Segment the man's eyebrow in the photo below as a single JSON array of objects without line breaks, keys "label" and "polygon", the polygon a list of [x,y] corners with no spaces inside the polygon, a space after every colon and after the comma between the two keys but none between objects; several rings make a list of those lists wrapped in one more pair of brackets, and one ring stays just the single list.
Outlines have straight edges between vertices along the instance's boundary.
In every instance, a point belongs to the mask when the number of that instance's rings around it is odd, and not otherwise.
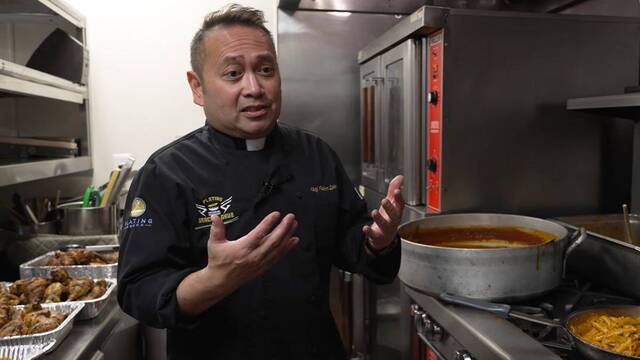
[{"label": "man's eyebrow", "polygon": [[[241,62],[246,58],[242,55],[226,55],[221,59],[221,63],[224,64]],[[255,56],[258,61],[275,61],[275,56],[268,52],[264,52],[266,53],[261,53]]]}]

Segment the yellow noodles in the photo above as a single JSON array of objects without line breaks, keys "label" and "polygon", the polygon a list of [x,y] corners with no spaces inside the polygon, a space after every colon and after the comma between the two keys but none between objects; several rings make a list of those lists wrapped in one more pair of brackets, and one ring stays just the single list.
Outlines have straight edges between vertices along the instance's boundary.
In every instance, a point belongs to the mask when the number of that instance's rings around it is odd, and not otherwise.
[{"label": "yellow noodles", "polygon": [[629,356],[640,356],[640,319],[627,316],[612,316],[600,313],[595,313],[589,315],[586,319],[582,319],[579,324],[571,324],[571,331],[583,340],[591,344],[604,349]]}]

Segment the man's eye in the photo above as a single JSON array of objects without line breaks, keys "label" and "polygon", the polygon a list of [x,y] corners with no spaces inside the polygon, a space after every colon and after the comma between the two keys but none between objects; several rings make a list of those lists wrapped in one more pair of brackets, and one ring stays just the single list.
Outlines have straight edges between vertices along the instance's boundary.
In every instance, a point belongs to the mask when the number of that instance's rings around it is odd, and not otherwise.
[{"label": "man's eye", "polygon": [[260,72],[264,74],[270,75],[274,73],[274,68],[271,66],[263,66],[260,68]]},{"label": "man's eye", "polygon": [[237,70],[230,70],[232,71],[228,71],[223,75],[227,78],[232,79],[236,79],[242,76],[242,72]]}]

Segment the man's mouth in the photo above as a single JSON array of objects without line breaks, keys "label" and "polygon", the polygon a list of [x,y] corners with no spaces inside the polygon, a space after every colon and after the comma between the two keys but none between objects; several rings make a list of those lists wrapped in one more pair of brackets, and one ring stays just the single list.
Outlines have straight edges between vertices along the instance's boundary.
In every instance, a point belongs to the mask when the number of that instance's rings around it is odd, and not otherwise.
[{"label": "man's mouth", "polygon": [[269,108],[270,107],[266,104],[258,104],[254,105],[251,105],[241,108],[241,112],[245,117],[252,118],[258,118],[264,116],[267,112]]}]

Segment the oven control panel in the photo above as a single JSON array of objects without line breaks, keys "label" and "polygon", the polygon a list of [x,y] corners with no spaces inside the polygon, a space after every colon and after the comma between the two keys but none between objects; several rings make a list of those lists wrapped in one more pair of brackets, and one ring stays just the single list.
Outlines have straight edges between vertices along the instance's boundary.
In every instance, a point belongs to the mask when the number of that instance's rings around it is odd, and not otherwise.
[{"label": "oven control panel", "polygon": [[475,358],[454,338],[447,333],[443,327],[439,324],[417,304],[411,304],[411,315],[413,318],[415,333],[413,342],[418,344],[412,353],[411,360],[475,360]]},{"label": "oven control panel", "polygon": [[444,34],[441,30],[429,36],[428,40],[427,87],[426,99],[427,122],[427,152],[426,156],[427,174],[426,182],[427,186],[426,190],[427,196],[427,213],[441,213],[441,201],[442,145],[442,105],[443,101],[442,90],[442,78],[443,62]]}]

